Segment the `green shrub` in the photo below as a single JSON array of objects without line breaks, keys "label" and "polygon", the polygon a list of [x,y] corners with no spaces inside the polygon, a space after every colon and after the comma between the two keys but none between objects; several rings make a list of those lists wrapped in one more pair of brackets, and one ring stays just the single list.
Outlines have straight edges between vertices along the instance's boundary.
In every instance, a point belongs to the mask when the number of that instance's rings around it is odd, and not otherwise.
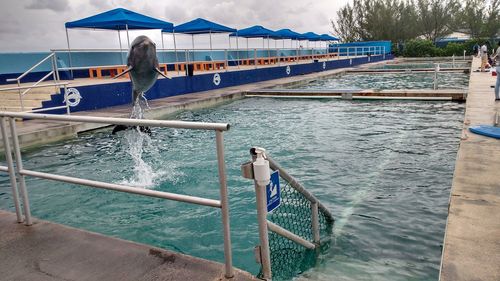
[{"label": "green shrub", "polygon": [[427,57],[434,56],[437,48],[434,45],[430,40],[414,39],[415,40],[410,40],[406,42],[404,49],[403,54],[406,57]]},{"label": "green shrub", "polygon": [[[459,43],[448,43],[445,48],[440,48],[441,52],[442,50],[442,55],[440,56],[454,56],[452,55],[459,56],[463,56],[463,51],[466,50],[465,44]],[[472,46],[471,48],[470,47],[472,53]]]}]

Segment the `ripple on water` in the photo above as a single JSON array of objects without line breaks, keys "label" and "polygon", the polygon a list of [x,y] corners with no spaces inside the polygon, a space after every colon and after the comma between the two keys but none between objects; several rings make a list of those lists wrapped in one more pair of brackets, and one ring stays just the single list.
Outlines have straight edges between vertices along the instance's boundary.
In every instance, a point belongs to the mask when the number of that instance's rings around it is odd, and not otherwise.
[{"label": "ripple on water", "polygon": [[[281,100],[252,98],[238,101],[215,108],[180,113],[174,118],[194,121],[227,122],[233,126],[224,136],[230,200],[231,225],[235,266],[257,273],[258,269],[253,256],[253,247],[258,243],[253,184],[240,176],[240,165],[249,159],[248,149],[253,146],[264,146],[278,162],[297,178],[329,208],[337,219],[330,249],[321,254],[319,265],[300,276],[300,280],[437,280],[446,213],[446,208],[463,117],[463,105],[449,102],[382,102]],[[44,219],[222,262],[223,258],[220,210],[205,207],[76,186],[28,178],[28,187],[34,216]],[[154,171],[162,174],[153,183],[153,189],[217,199],[219,195],[214,133],[209,131],[193,131],[178,129],[154,129],[149,145],[144,146],[141,157]],[[79,135],[74,139],[28,151],[24,154],[25,166],[30,169],[111,182],[129,181],[134,174],[135,163],[127,149],[122,136],[112,136],[108,130]],[[12,210],[8,177],[0,173],[0,208]]]}]

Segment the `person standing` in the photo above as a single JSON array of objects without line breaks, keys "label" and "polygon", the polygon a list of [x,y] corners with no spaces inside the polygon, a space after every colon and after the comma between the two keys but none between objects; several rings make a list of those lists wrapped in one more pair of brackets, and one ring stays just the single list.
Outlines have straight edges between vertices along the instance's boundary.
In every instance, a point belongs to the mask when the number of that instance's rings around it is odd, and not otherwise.
[{"label": "person standing", "polygon": [[486,65],[488,60],[488,50],[486,44],[483,44],[480,49],[480,52],[479,52],[481,60],[481,72],[484,72],[485,70]]},{"label": "person standing", "polygon": [[496,101],[500,101],[500,40],[498,43],[498,47],[495,53],[492,58],[495,63],[497,76],[495,88],[495,99]]}]

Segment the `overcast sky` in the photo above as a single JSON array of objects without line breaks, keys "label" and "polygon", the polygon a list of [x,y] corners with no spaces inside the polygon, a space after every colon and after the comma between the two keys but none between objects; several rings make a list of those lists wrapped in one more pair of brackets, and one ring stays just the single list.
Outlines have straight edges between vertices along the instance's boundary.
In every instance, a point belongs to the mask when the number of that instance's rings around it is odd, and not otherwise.
[{"label": "overcast sky", "polygon": [[[319,34],[331,32],[330,20],[334,18],[338,9],[350,0],[289,0],[285,1],[263,0],[248,1],[244,0],[145,0],[141,1],[113,0],[0,0],[0,52],[46,51],[56,48],[66,48],[66,41],[64,23],[68,21],[73,21],[115,8],[121,7],[171,22],[175,25],[200,17],[231,27],[239,29],[258,24],[274,30],[284,28],[290,28],[298,32],[315,32]],[[119,44],[117,31],[98,31],[76,30],[69,30],[71,48],[118,48]],[[150,37],[161,47],[161,36],[159,31],[136,31],[130,33],[130,41],[141,33]],[[191,48],[191,36],[180,35],[175,37],[179,48]],[[229,43],[227,36],[214,36],[213,41],[214,48],[227,48]],[[208,48],[208,35],[195,36],[195,46]],[[165,48],[173,48],[172,36],[164,34]],[[250,46],[262,47],[262,40],[251,39]],[[127,47],[126,35],[124,31],[121,36],[123,47]],[[241,39],[238,44],[246,46],[246,42]],[[232,40],[233,48],[236,42]],[[280,40],[278,47],[282,44]]]}]

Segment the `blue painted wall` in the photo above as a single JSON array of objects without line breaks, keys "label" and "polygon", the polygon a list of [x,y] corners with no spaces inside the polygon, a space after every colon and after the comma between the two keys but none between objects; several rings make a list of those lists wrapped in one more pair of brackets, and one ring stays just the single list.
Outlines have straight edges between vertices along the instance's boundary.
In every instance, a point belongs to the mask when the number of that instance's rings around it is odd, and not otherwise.
[{"label": "blue painted wall", "polygon": [[[38,53],[0,53],[0,84],[8,84],[7,79],[16,78],[37,63],[50,54],[50,52],[40,52]],[[71,52],[71,65],[74,67],[82,67],[116,65],[122,65],[126,64],[127,58],[127,50],[122,52],[100,51],[75,51]],[[157,55],[160,62],[169,64],[186,61],[186,56],[191,61],[196,61],[225,60],[226,53],[220,50],[209,51],[205,50],[203,51],[180,51],[176,52],[172,51],[159,51]],[[284,48],[279,50],[264,50],[260,49],[255,51],[253,49],[245,50],[231,50],[227,52],[228,60],[244,59],[248,58],[261,57],[294,56],[297,54],[297,50]],[[48,61],[39,66],[32,72],[23,78],[21,82],[32,82],[37,81],[45,75],[51,70],[51,63]],[[57,52],[57,60],[59,68],[69,67],[70,63],[69,52]],[[326,49],[300,49],[299,55],[321,54],[326,53]],[[88,70],[77,70],[73,73],[75,78],[88,77]],[[71,79],[69,71],[61,73],[63,79]],[[168,68],[173,71],[173,64]],[[232,65],[236,65],[235,61]]]},{"label": "blue painted wall", "polygon": [[[373,49],[371,53],[368,47],[377,47],[381,46],[382,48],[385,47],[385,54],[391,54],[392,42],[390,41],[365,41],[363,42],[353,42],[349,43],[331,44],[330,47],[330,52],[339,52],[343,56],[347,56],[347,51],[346,47],[358,47],[358,55],[362,55],[373,54]],[[350,55],[354,55],[354,50],[350,50]]]},{"label": "blue painted wall", "polygon": [[[323,71],[347,67],[351,66],[348,59],[335,60],[305,64],[296,64],[290,65],[290,74],[286,73],[287,66],[280,66],[239,71],[219,72],[221,80],[220,85],[214,85],[213,80],[214,74],[202,74],[189,77],[175,77],[171,79],[159,79],[153,87],[145,94],[148,100],[198,92],[251,83]],[[82,100],[78,106],[71,108],[71,112],[90,110],[131,103],[131,93],[132,91],[130,82],[115,83],[76,87],[82,96]],[[63,96],[59,94],[52,96],[52,100],[43,102],[43,108],[59,106],[63,105]],[[352,59],[352,66],[368,63],[368,57]],[[383,56],[372,56],[369,62],[374,62],[384,60]],[[46,113],[51,113],[64,114],[65,110],[46,111]],[[393,57],[388,55],[385,59],[390,59]]]}]

